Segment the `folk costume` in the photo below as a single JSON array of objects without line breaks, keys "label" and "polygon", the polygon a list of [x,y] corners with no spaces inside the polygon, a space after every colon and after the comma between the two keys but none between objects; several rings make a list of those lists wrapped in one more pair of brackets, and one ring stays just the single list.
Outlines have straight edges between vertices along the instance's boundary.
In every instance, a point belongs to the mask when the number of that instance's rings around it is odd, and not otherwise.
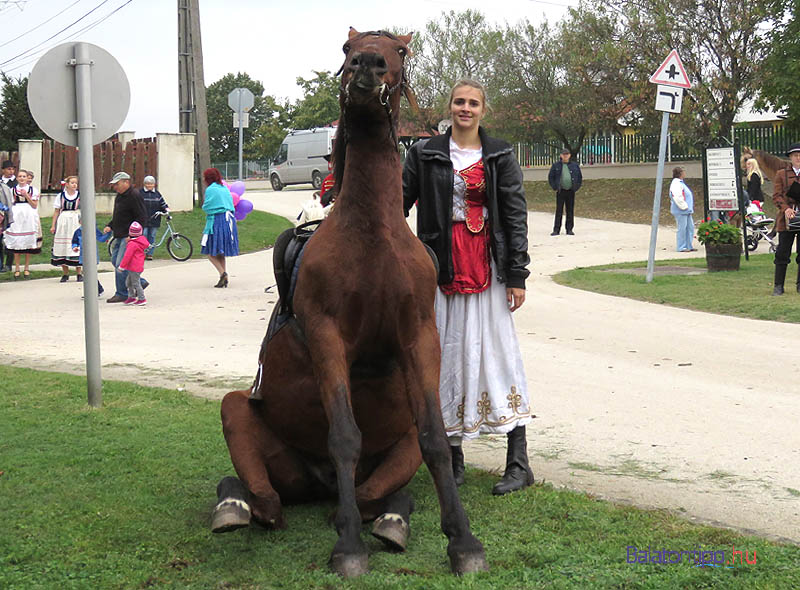
[{"label": "folk costume", "polygon": [[24,195],[27,194],[32,201],[38,201],[39,197],[38,191],[33,187],[29,185],[25,187],[18,186],[14,188],[14,195],[12,211],[13,222],[6,230],[3,235],[4,244],[7,250],[14,253],[27,254],[37,254],[41,252],[42,239],[41,224],[37,210],[30,204]]},{"label": "folk costume", "polygon": [[233,200],[229,189],[218,183],[211,183],[206,189],[202,208],[206,213],[207,218],[203,233],[201,253],[214,256],[221,255],[226,257],[239,255],[239,249],[237,223],[234,214]]},{"label": "folk costume", "polygon": [[[795,169],[791,163],[777,171],[773,179],[773,202],[777,210],[774,228],[778,234],[778,245],[774,260],[775,267],[773,295],[779,296],[784,294],[784,284],[788,266],[791,261],[793,246],[795,246],[796,258],[798,269],[796,284],[796,290],[800,294],[800,232],[790,231],[785,216],[785,211],[790,208],[795,210],[796,215],[800,215],[800,175],[800,169]],[[787,157],[793,152],[800,152],[800,142],[792,145],[786,153]]]},{"label": "folk costume", "polygon": [[416,143],[409,152],[403,174],[405,214],[417,200],[418,236],[437,253],[440,265],[439,284],[435,300],[436,321],[441,345],[440,400],[444,423],[454,457],[454,471],[459,482],[456,455],[460,455],[461,473],[463,478],[463,454],[460,448],[461,438],[473,439],[482,433],[509,433],[509,466],[512,461],[512,432],[516,441],[515,458],[529,474],[523,427],[531,421],[531,410],[522,358],[506,296],[506,287],[524,287],[529,259],[527,252],[527,211],[522,184],[522,174],[509,144],[489,137],[480,129],[481,149],[461,149],[451,138],[450,133]]},{"label": "folk costume", "polygon": [[51,266],[80,266],[79,257],[72,249],[72,238],[75,232],[80,226],[80,195],[79,190],[70,195],[63,189],[54,202],[53,207],[60,210],[56,223],[56,229],[53,240],[53,245],[51,257]]}]

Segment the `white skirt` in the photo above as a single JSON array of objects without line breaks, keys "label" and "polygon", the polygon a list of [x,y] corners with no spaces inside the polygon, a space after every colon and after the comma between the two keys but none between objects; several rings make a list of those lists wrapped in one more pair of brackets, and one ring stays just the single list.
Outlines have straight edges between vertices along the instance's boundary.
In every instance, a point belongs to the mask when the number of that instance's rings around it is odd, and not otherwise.
[{"label": "white skirt", "polygon": [[72,250],[72,238],[74,233],[80,226],[80,213],[76,210],[65,210],[60,213],[57,220],[56,229],[53,240],[53,244],[51,260],[51,264],[56,265],[60,265],[79,266],[79,255]]},{"label": "white skirt", "polygon": [[24,203],[15,203],[12,209],[14,222],[5,230],[3,236],[4,244],[8,250],[24,253],[36,253],[40,252],[42,243],[41,226],[37,210],[32,207],[26,202]]},{"label": "white skirt", "polygon": [[531,421],[531,410],[523,364],[511,313],[508,308],[505,285],[497,280],[493,262],[491,286],[481,293],[446,295],[437,287],[435,303],[437,328],[439,333],[441,348],[440,396],[443,419],[448,437],[474,438],[483,433],[506,433]]}]

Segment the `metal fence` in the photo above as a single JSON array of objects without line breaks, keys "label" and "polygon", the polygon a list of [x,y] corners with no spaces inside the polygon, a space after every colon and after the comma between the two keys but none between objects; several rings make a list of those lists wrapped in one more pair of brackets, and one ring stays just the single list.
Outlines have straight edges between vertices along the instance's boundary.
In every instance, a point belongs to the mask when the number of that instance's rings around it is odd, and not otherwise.
[{"label": "metal fence", "polygon": [[[247,179],[267,179],[269,168],[271,163],[271,159],[265,159],[263,160],[243,160],[242,167],[243,176]],[[239,163],[237,159],[236,161],[216,162],[211,165],[220,170],[223,179],[228,180],[234,180],[238,179],[239,171]]]},{"label": "metal fence", "polygon": [[754,127],[734,128],[733,132],[734,138],[739,140],[741,146],[766,151],[775,155],[783,156],[785,152],[792,143],[798,141],[798,133],[789,131],[782,127],[778,128],[768,127]]}]

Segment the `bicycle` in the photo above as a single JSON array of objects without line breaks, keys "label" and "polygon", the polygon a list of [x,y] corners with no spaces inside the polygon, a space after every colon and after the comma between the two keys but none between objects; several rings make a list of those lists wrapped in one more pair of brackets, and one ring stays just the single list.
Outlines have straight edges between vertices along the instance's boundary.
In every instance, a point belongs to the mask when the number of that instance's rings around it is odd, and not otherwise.
[{"label": "bicycle", "polygon": [[[158,211],[155,215],[166,217],[166,228],[160,237],[153,246],[154,249],[160,246],[166,239],[166,247],[169,254],[174,260],[182,262],[188,260],[193,255],[193,244],[189,238],[175,231],[170,224],[172,217],[170,214]],[[114,244],[115,238],[112,237],[108,242],[108,251],[111,258]]]}]

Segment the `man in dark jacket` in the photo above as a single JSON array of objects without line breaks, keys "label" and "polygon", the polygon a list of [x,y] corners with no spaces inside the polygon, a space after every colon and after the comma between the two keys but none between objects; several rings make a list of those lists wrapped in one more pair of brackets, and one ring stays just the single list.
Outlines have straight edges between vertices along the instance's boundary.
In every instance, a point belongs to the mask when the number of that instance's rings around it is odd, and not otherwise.
[{"label": "man in dark jacket", "polygon": [[549,171],[548,180],[551,187],[556,193],[557,200],[553,232],[551,236],[560,235],[563,209],[566,205],[566,220],[565,227],[567,235],[573,235],[575,194],[579,190],[582,183],[582,176],[579,165],[575,161],[570,161],[571,155],[569,150],[563,149],[560,155],[560,160],[554,163]]},{"label": "man in dark jacket", "polygon": [[[108,303],[117,303],[124,302],[128,297],[126,284],[127,272],[119,269],[125,251],[130,224],[134,221],[144,225],[146,218],[145,206],[139,191],[131,186],[130,176],[124,172],[117,172],[112,178],[110,182],[117,194],[114,203],[112,218],[103,230],[103,233],[113,232],[114,240],[112,248],[112,263],[115,269],[115,276],[116,290],[114,296],[107,300]],[[142,278],[142,287],[146,288],[149,283]]]}]

